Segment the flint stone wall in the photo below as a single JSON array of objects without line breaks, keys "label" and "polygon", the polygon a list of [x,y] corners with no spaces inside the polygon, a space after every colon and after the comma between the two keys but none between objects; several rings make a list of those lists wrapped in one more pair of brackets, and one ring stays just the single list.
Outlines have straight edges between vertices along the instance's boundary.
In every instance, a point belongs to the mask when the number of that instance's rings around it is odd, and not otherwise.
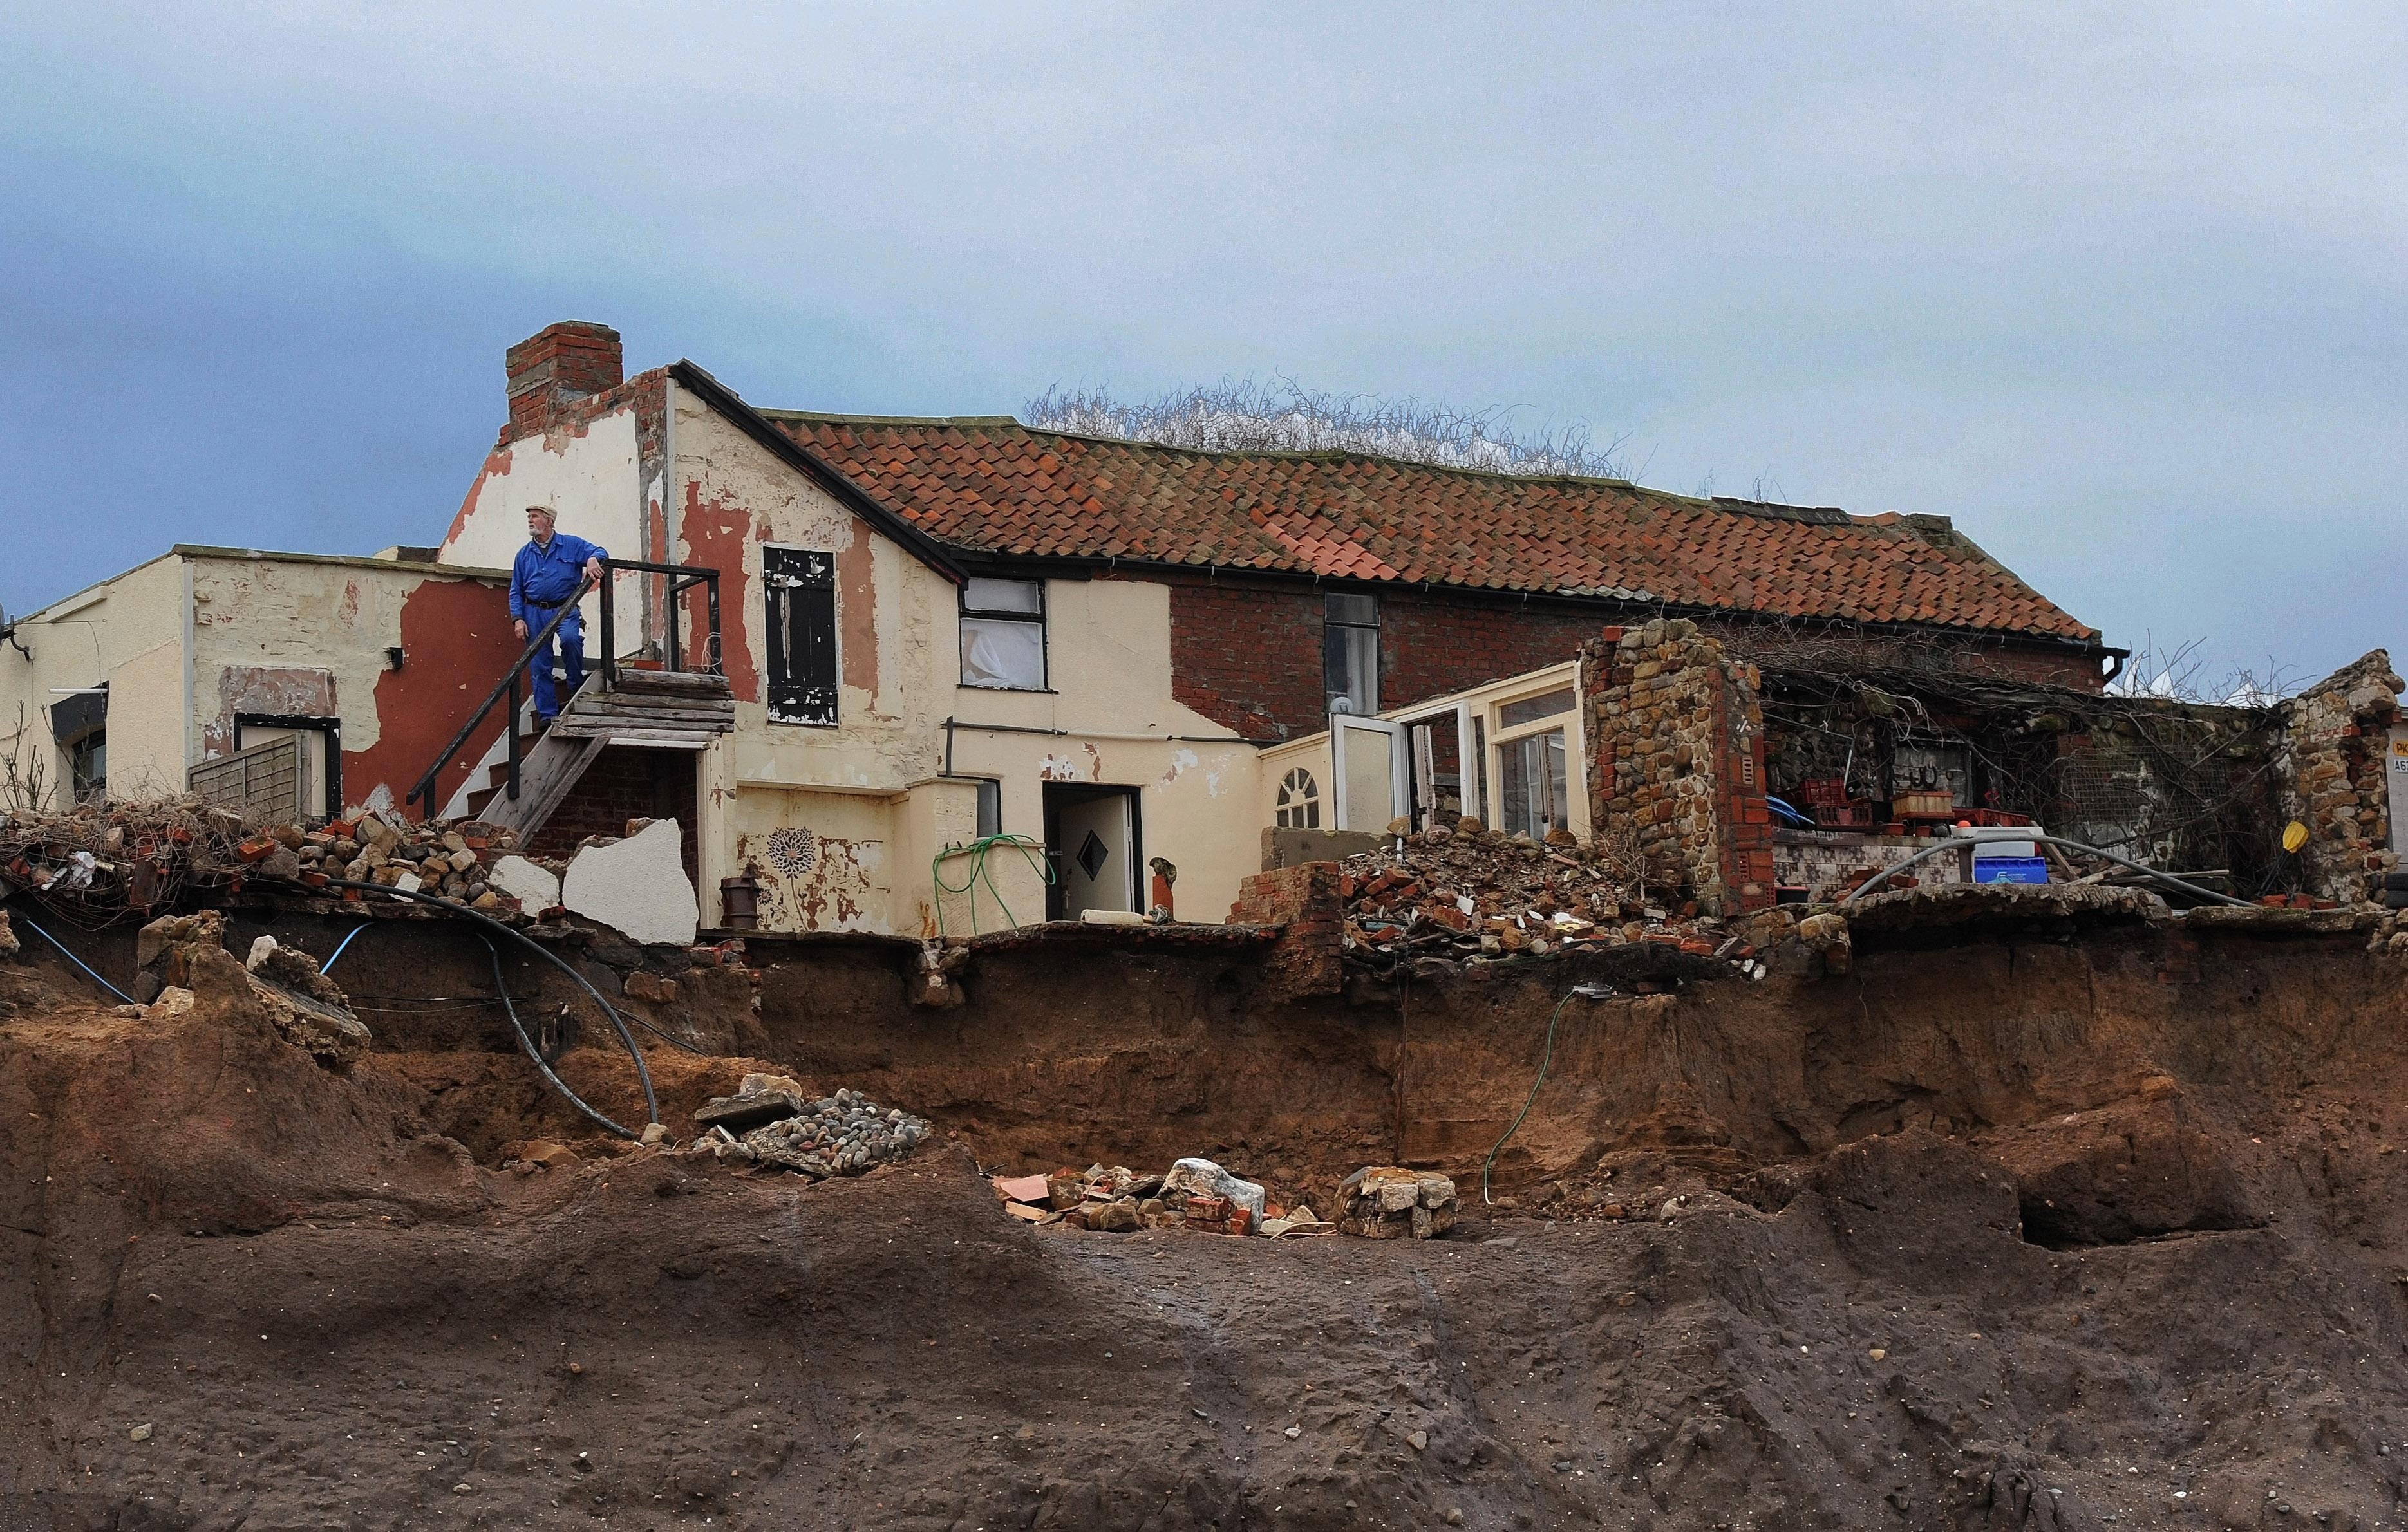
[{"label": "flint stone wall", "polygon": [[1707,913],[1733,914],[1773,903],[1772,832],[1765,801],[1761,678],[1755,666],[1732,659],[1691,622],[1675,619],[1607,633],[1583,646],[1579,679],[1590,759],[1586,764],[1592,832],[1612,842],[1629,840],[1654,886],[1685,892]]}]

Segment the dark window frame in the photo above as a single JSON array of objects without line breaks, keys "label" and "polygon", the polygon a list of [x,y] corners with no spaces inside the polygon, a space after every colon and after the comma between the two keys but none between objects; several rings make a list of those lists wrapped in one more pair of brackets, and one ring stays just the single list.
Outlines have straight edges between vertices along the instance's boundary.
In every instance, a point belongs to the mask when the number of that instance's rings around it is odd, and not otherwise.
[{"label": "dark window frame", "polygon": [[1039,629],[1040,670],[1039,684],[1034,687],[987,685],[971,681],[957,670],[957,684],[964,688],[990,692],[1047,693],[1052,691],[1050,669],[1050,600],[1045,579],[1008,575],[979,574],[970,578],[1035,586],[1037,602],[1035,612],[970,607],[968,578],[957,590],[957,667],[960,661],[960,623],[969,619],[1033,623]]},{"label": "dark window frame", "polygon": [[[1368,592],[1325,592],[1324,611],[1324,686],[1325,708],[1340,696],[1351,697],[1351,692],[1333,685],[1332,666],[1343,651],[1337,641],[1339,633],[1368,632],[1372,635],[1369,645],[1369,705],[1356,709],[1356,716],[1376,716],[1380,709],[1383,661],[1381,637],[1383,615],[1380,596]],[[1360,601],[1369,603],[1370,620],[1366,622],[1338,617],[1334,611],[1340,601]]]},{"label": "dark window frame", "polygon": [[322,798],[323,818],[330,821],[341,819],[344,802],[342,794],[340,717],[326,715],[292,715],[237,712],[234,720],[233,749],[242,750],[242,731],[245,726],[320,732],[324,736],[324,781]]},{"label": "dark window frame", "polygon": [[[764,544],[762,579],[767,653],[764,668],[764,697],[769,722],[799,726],[831,728],[839,727],[841,682],[840,616],[835,576],[836,555],[833,551],[776,544]],[[816,623],[824,613],[824,644],[814,643],[797,610]],[[792,638],[798,630],[807,645],[799,665]]]}]

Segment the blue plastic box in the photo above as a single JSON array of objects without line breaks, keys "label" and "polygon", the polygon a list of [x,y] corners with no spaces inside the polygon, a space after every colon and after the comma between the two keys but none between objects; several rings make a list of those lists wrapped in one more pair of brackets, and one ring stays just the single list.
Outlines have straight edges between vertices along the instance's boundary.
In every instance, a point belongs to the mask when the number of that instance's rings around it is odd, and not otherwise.
[{"label": "blue plastic box", "polygon": [[2046,884],[2049,881],[2047,863],[2042,857],[1976,857],[1973,861],[1973,881],[1977,883],[2008,882],[2028,884]]}]

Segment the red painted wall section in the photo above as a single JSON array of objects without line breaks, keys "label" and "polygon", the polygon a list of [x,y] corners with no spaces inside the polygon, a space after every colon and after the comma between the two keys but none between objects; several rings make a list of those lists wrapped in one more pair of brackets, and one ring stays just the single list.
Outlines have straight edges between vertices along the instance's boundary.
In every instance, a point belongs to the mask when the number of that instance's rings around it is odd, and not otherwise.
[{"label": "red painted wall section", "polygon": [[723,664],[735,699],[750,703],[762,700],[758,664],[751,649],[748,618],[752,609],[754,559],[749,544],[768,540],[769,528],[755,526],[749,511],[718,499],[703,500],[697,481],[685,484],[685,500],[680,526],[681,563],[721,569],[720,593],[723,630]]},{"label": "red painted wall section", "polygon": [[[373,700],[380,731],[376,744],[363,751],[344,751],[343,783],[346,799],[357,806],[383,785],[396,808],[438,752],[503,675],[522,647],[511,632],[505,589],[475,580],[429,579],[405,596],[399,623],[405,667],[379,675]],[[437,810],[500,732],[503,717],[498,707],[438,780]]]}]

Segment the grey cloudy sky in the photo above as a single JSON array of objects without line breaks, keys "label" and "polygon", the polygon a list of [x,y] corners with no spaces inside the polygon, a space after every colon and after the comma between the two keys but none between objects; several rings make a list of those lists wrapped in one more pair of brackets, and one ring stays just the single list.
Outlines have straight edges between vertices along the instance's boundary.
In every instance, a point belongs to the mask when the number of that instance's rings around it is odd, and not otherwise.
[{"label": "grey cloudy sky", "polygon": [[636,367],[690,355],[759,404],[904,413],[1007,413],[1056,379],[1140,392],[1230,374],[1289,374],[1314,387],[1527,407],[1526,419],[1629,434],[1646,482],[1850,508],[1942,512],[2114,642],[2204,638],[2214,662],[2321,670],[2396,639],[2408,398],[2408,8],[2398,5],[1303,7],[131,5],[0,6],[0,517],[11,529],[0,601],[22,610],[184,539],[351,552],[438,536],[501,420],[501,349],[560,317],[617,324]]}]

